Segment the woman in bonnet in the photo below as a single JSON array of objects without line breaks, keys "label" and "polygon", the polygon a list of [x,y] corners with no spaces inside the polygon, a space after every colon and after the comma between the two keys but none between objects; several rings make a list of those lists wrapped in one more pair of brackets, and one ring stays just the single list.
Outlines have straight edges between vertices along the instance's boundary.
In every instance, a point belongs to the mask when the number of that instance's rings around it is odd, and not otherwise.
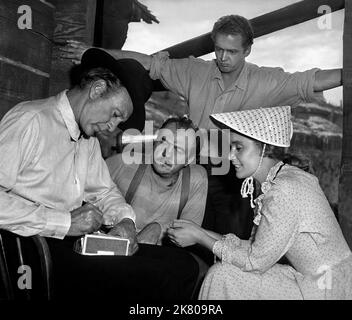
[{"label": "woman in bonnet", "polygon": [[[219,261],[210,268],[202,285],[199,296],[200,299],[352,299],[352,255],[334,215],[316,177],[296,167],[286,164],[279,160],[282,149],[289,146],[292,134],[290,107],[285,106],[216,114],[210,116],[212,121],[221,128],[231,129],[230,138],[231,147],[230,159],[236,170],[237,177],[244,179],[241,192],[243,197],[250,197],[251,204],[255,211],[254,226],[250,240],[242,240],[233,234],[221,235],[203,229],[190,221],[182,220],[174,220],[173,227],[168,230],[169,238],[179,246],[187,246],[198,243],[213,251]],[[262,193],[253,200],[254,180],[259,184]],[[277,263],[284,255],[290,263],[290,266]]]}]

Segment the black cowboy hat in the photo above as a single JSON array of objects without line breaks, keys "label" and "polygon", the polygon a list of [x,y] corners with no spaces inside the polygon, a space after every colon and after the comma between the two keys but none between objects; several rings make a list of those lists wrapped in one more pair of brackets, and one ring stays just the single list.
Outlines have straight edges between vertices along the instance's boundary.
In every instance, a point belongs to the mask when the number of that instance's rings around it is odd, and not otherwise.
[{"label": "black cowboy hat", "polygon": [[113,72],[121,82],[122,84],[127,90],[131,98],[133,105],[133,112],[129,119],[125,122],[120,124],[119,127],[123,131],[130,128],[135,128],[143,132],[146,117],[145,112],[145,103],[151,96],[154,86],[154,81],[150,78],[147,70],[137,61],[133,59],[116,59],[106,52],[100,49],[92,48],[84,52],[81,61],[81,69],[85,70],[98,67],[106,68]]}]

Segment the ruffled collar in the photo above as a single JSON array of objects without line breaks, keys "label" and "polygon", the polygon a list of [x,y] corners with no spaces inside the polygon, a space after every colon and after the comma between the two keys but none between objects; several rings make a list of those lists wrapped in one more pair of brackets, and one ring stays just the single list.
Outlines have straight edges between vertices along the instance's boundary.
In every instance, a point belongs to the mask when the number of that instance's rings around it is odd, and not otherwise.
[{"label": "ruffled collar", "polygon": [[262,214],[261,215],[262,205],[262,201],[265,195],[271,188],[273,184],[275,184],[274,180],[276,177],[278,173],[284,164],[282,161],[280,161],[272,167],[269,171],[265,181],[261,184],[261,188],[262,194],[257,197],[254,201],[256,205],[255,214],[254,221],[253,219],[254,224],[258,226],[260,222]]}]

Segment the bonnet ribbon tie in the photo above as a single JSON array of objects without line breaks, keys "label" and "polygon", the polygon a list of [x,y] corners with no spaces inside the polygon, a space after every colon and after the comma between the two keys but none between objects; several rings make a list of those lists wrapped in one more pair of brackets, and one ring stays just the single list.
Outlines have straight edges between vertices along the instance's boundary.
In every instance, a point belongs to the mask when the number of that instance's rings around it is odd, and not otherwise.
[{"label": "bonnet ribbon tie", "polygon": [[249,194],[250,196],[250,204],[252,208],[255,208],[255,205],[253,199],[254,186],[253,181],[253,176],[249,176],[251,177],[247,177],[243,182],[241,188],[241,194],[242,198],[247,198]]},{"label": "bonnet ribbon tie", "polygon": [[241,188],[241,194],[242,198],[247,198],[249,194],[250,196],[250,204],[251,208],[255,209],[255,204],[253,200],[254,185],[254,181],[253,177],[259,170],[261,166],[263,159],[266,146],[266,144],[264,144],[260,161],[259,162],[258,166],[254,173],[249,177],[246,178],[243,182]]}]

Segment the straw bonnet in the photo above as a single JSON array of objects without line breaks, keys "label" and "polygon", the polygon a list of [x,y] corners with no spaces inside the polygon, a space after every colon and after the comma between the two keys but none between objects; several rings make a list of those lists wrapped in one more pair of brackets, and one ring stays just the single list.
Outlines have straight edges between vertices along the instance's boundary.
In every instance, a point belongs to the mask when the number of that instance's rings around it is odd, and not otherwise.
[{"label": "straw bonnet", "polygon": [[210,115],[211,120],[218,126],[221,127],[229,128],[239,133],[267,144],[282,147],[289,147],[291,138],[293,133],[292,123],[290,119],[291,117],[290,106],[280,106],[278,107],[262,108],[242,111],[214,114]]}]

